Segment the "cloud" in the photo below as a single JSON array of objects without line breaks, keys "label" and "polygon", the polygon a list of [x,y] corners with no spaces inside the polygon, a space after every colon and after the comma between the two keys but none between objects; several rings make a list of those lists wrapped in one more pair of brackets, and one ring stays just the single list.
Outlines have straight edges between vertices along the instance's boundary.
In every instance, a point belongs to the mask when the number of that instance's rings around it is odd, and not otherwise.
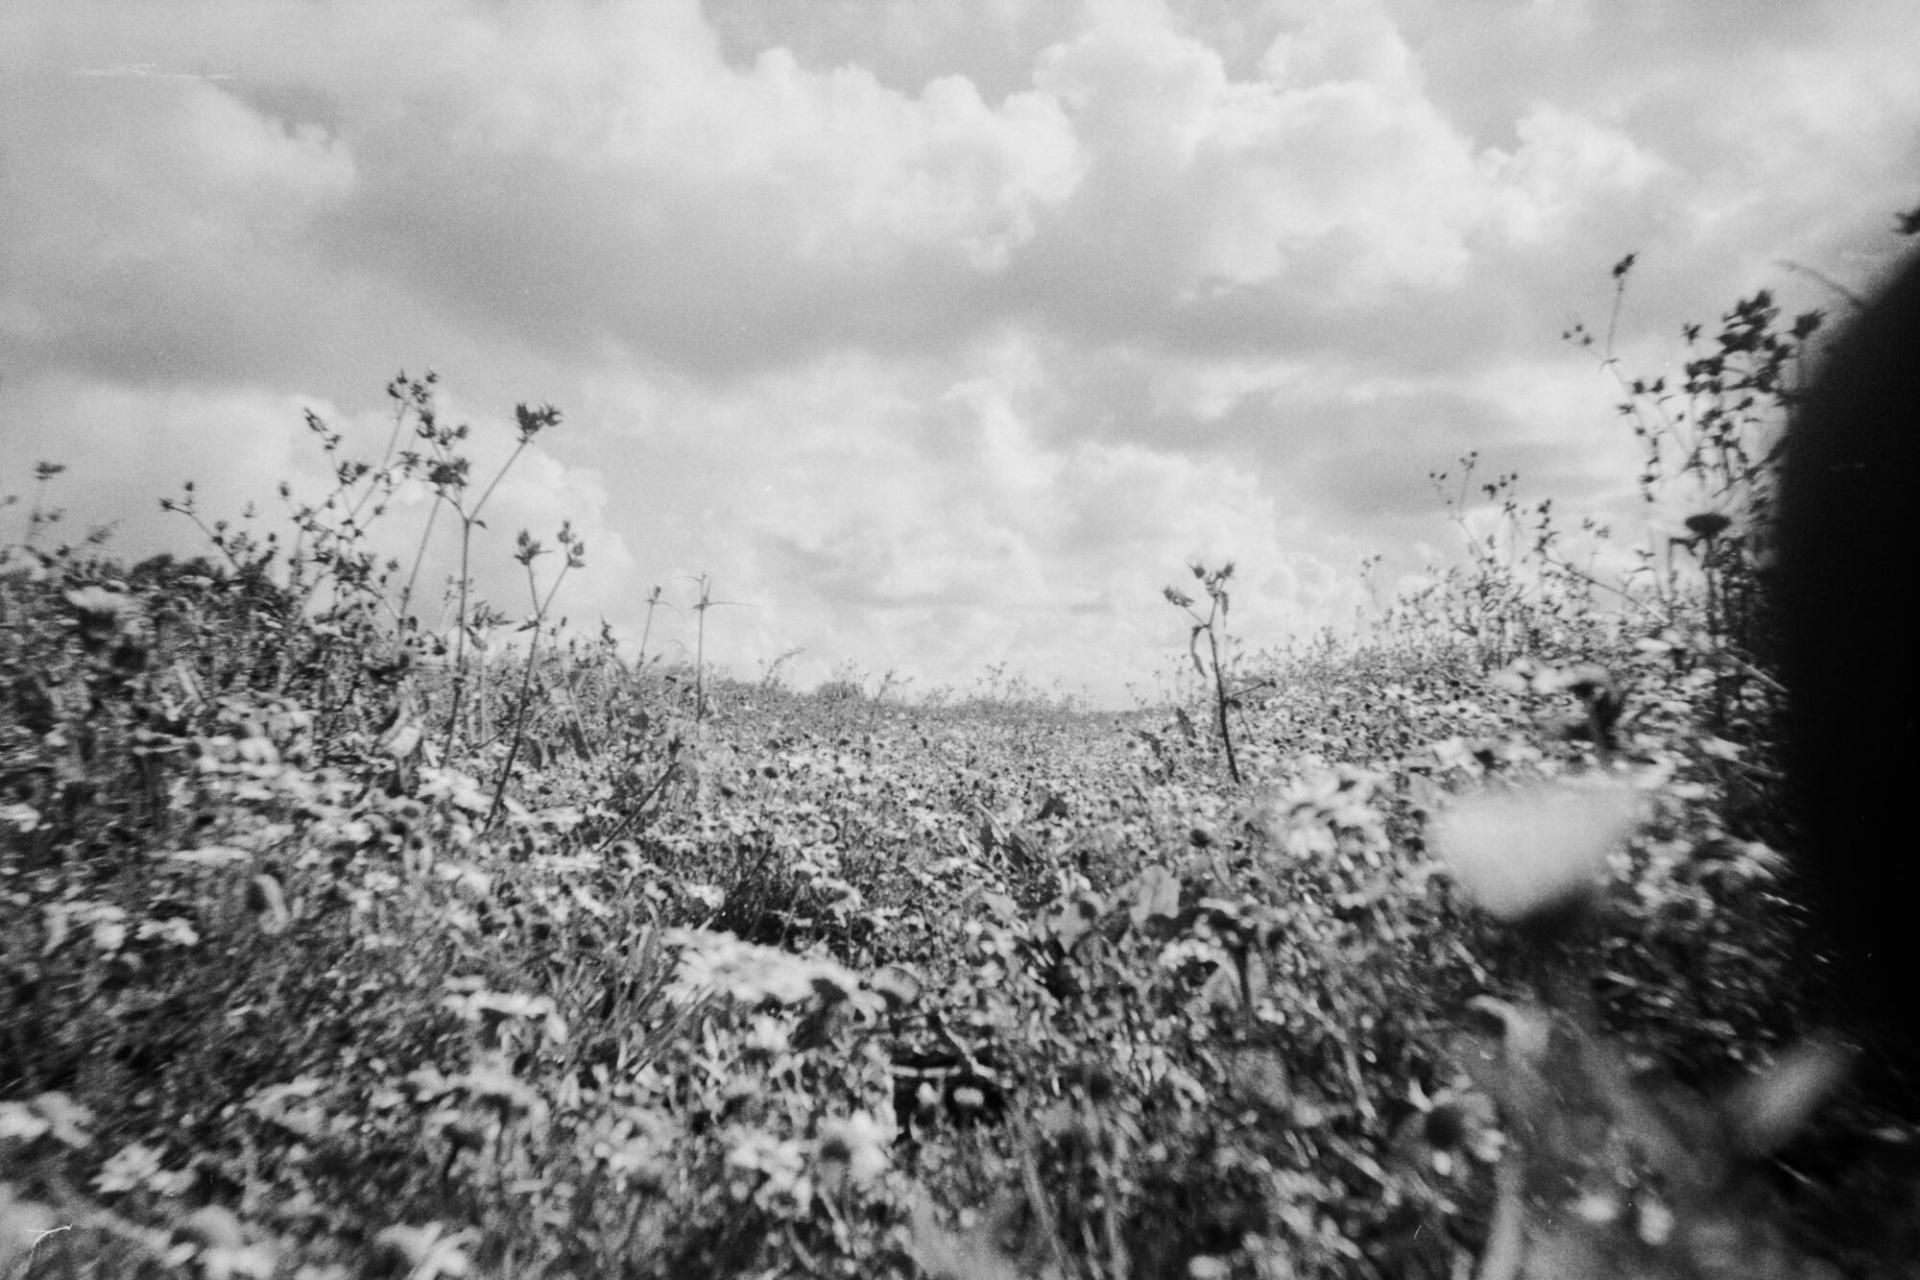
[{"label": "cloud", "polygon": [[191,76],[41,74],[10,80],[4,92],[11,230],[0,250],[0,269],[9,281],[5,337],[32,362],[58,360],[144,381],[237,374],[271,360],[278,344],[318,335],[300,301],[304,236],[325,212],[350,197],[357,179],[353,157],[343,141],[314,126],[288,126],[254,114],[214,83]]},{"label": "cloud", "polygon": [[[962,682],[991,661],[1115,698],[1126,680],[1146,680],[1185,631],[1157,596],[1191,559],[1243,559],[1251,583],[1273,568],[1279,598],[1245,603],[1247,621],[1270,640],[1349,608],[1328,565],[1303,547],[1258,476],[1227,458],[1208,460],[1172,449],[1078,438],[1048,417],[1061,411],[1043,348],[1010,339],[979,343],[958,367],[936,360],[907,365],[860,355],[760,376],[720,396],[693,380],[606,385],[580,422],[590,435],[622,431],[630,451],[608,469],[630,479],[610,504],[629,520],[657,506],[690,516],[633,549],[648,570],[626,593],[629,607],[655,582],[684,605],[702,573],[733,607],[708,615],[707,653],[746,670],[791,647],[808,651],[791,669],[802,679],[820,678],[846,660],[932,684]],[[675,653],[693,647],[692,621],[674,618],[654,630]]]},{"label": "cloud", "polygon": [[808,72],[782,49],[766,50],[743,70],[724,65],[705,30],[676,23],[656,30],[650,8],[542,9],[532,32],[477,23],[441,64],[413,70],[431,86],[367,154],[371,192],[328,229],[341,252],[362,251],[469,324],[488,326],[533,345],[573,349],[598,343],[707,372],[759,367],[840,344],[890,341],[964,325],[968,301],[1033,233],[1038,210],[1075,184],[1072,148],[1050,103],[1028,93],[990,109],[964,79],[939,78],[909,98],[856,67]]}]

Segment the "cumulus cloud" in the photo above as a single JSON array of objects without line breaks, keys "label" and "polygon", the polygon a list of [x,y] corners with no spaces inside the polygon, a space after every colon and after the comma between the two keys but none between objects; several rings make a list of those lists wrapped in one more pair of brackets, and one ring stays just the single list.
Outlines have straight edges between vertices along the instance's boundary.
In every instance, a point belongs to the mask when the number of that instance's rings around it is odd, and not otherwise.
[{"label": "cumulus cloud", "polygon": [[0,248],[0,270],[9,282],[5,336],[36,360],[78,364],[144,381],[237,372],[270,359],[276,344],[318,335],[302,318],[301,301],[276,287],[299,281],[303,239],[321,214],[351,196],[357,174],[349,146],[316,126],[287,126],[252,112],[214,83],[193,76],[38,74],[12,79],[5,90],[10,234]]}]

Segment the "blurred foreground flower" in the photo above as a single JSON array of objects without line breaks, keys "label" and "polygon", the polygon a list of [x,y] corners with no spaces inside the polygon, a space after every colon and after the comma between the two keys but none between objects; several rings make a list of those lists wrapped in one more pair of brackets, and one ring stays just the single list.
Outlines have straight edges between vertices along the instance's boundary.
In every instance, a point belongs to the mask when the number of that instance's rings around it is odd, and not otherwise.
[{"label": "blurred foreground flower", "polygon": [[1487,792],[1460,799],[1435,821],[1431,843],[1459,882],[1482,907],[1503,921],[1515,922],[1566,909],[1596,891],[1603,878],[1608,856],[1634,830],[1638,807],[1636,791],[1627,784],[1581,785],[1556,783],[1509,791]]}]

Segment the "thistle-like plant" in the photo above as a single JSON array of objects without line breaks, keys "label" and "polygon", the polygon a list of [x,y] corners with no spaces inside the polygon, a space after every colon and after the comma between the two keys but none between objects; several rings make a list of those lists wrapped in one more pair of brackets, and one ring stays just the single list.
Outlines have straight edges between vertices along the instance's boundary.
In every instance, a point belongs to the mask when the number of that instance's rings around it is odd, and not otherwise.
[{"label": "thistle-like plant", "polygon": [[433,397],[433,375],[418,380],[398,379],[388,387],[388,394],[410,408],[416,420],[416,436],[426,444],[427,453],[410,452],[402,456],[410,465],[422,466],[437,499],[422,536],[423,550],[435,517],[443,504],[454,512],[461,524],[460,561],[456,585],[455,645],[453,682],[444,749],[450,755],[467,683],[465,652],[470,588],[470,556],[473,531],[482,526],[481,513],[509,469],[537,435],[560,424],[561,413],[549,404],[533,408],[523,403],[516,405],[517,442],[514,449],[476,500],[468,501],[469,460],[455,449],[471,432],[467,424],[445,425],[438,418]]},{"label": "thistle-like plant", "polygon": [[491,828],[504,802],[505,790],[524,739],[526,723],[530,709],[530,693],[534,668],[540,653],[540,639],[552,601],[567,573],[584,566],[585,541],[573,532],[570,523],[563,523],[556,538],[565,556],[565,564],[542,596],[533,568],[533,561],[547,552],[543,545],[523,529],[518,536],[515,558],[525,569],[533,612],[523,629],[530,632],[508,753],[496,782],[485,826]]},{"label": "thistle-like plant", "polygon": [[[1193,619],[1189,652],[1196,671],[1203,680],[1210,680],[1213,687],[1217,729],[1230,776],[1237,785],[1242,781],[1231,733],[1228,712],[1234,701],[1229,689],[1222,648],[1230,601],[1226,585],[1234,570],[1232,561],[1210,571],[1197,562],[1189,567],[1194,577],[1200,581],[1209,601],[1209,610],[1203,615],[1197,611],[1195,599],[1170,585],[1162,593],[1168,601],[1185,612]],[[1203,660],[1198,646],[1204,634],[1208,647],[1207,657]]]},{"label": "thistle-like plant", "polygon": [[[657,584],[652,587],[645,600],[647,611],[635,664],[636,674],[644,670],[647,659],[647,651],[655,610],[665,602],[662,600],[663,588]],[[672,604],[667,604],[667,608],[672,608]]]},{"label": "thistle-like plant", "polygon": [[698,599],[692,608],[696,615],[695,684],[695,723],[702,721],[707,708],[704,657],[705,614],[710,608],[731,605],[741,605],[741,603],[711,599],[711,578],[703,572],[694,579],[699,589]]}]

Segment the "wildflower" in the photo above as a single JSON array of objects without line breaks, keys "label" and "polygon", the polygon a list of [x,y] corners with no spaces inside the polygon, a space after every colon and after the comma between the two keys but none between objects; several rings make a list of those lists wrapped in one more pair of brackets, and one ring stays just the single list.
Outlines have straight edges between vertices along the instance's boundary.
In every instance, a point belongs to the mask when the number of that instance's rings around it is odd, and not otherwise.
[{"label": "wildflower", "polygon": [[512,1115],[525,1114],[536,1124],[543,1123],[548,1113],[546,1101],[535,1089],[518,1079],[503,1061],[490,1054],[468,1072],[452,1081],[472,1098],[493,1108],[503,1121]]},{"label": "wildflower", "polygon": [[441,1277],[461,1277],[470,1273],[473,1267],[466,1251],[477,1241],[478,1233],[471,1228],[449,1233],[438,1223],[430,1223],[423,1227],[396,1225],[386,1228],[375,1239],[376,1247],[404,1259],[408,1266],[410,1280],[437,1280]]},{"label": "wildflower", "polygon": [[92,939],[97,950],[104,954],[111,955],[117,953],[125,943],[128,932],[126,912],[119,907],[107,904],[89,904],[87,909],[92,918]]},{"label": "wildflower", "polygon": [[58,1141],[76,1150],[85,1148],[92,1139],[85,1129],[92,1123],[91,1113],[64,1093],[55,1091],[40,1094],[27,1102],[0,1102],[0,1140],[15,1138],[30,1142],[49,1133]]},{"label": "wildflower", "polygon": [[685,1004],[717,992],[741,1002],[754,1005],[770,998],[782,1004],[797,1004],[816,994],[835,1002],[859,990],[859,980],[852,972],[834,962],[796,956],[778,949],[745,942],[728,934],[696,930],[678,930],[672,939],[682,946],[679,966],[669,990],[670,998]]},{"label": "wildflower", "polygon": [[185,1193],[195,1177],[190,1170],[168,1171],[162,1168],[160,1153],[142,1144],[131,1142],[108,1159],[93,1179],[93,1186],[104,1195],[145,1188],[160,1195],[175,1196]]},{"label": "wildflower", "polygon": [[420,769],[418,791],[419,798],[430,801],[445,798],[455,807],[475,813],[483,812],[490,807],[490,801],[475,779],[457,770],[428,767]]},{"label": "wildflower", "polygon": [[1633,830],[1638,806],[1633,789],[1624,786],[1586,787],[1560,785],[1478,795],[1459,802],[1434,825],[1434,845],[1457,879],[1485,909],[1504,921],[1520,920],[1560,907],[1594,889],[1610,852]]},{"label": "wildflower", "polygon": [[80,635],[84,646],[91,650],[100,648],[128,623],[137,603],[124,592],[93,586],[66,592],[64,598],[74,610],[80,626]]},{"label": "wildflower", "polygon": [[735,1181],[735,1195],[742,1198],[750,1194],[762,1207],[768,1207],[775,1199],[788,1198],[801,1204],[812,1200],[812,1183],[806,1172],[805,1153],[801,1143],[792,1139],[779,1139],[758,1130],[746,1133],[730,1150],[727,1159],[729,1166],[744,1173],[761,1175],[756,1181]]},{"label": "wildflower", "polygon": [[817,1156],[822,1167],[822,1182],[850,1179],[857,1184],[868,1184],[882,1175],[889,1166],[889,1149],[895,1136],[891,1122],[885,1124],[866,1111],[858,1111],[843,1120],[829,1120],[822,1124],[817,1147]]},{"label": "wildflower", "polygon": [[169,944],[187,949],[198,944],[200,936],[189,921],[177,916],[171,916],[159,921],[149,920],[141,921],[135,936],[141,941],[157,938]]},{"label": "wildflower", "polygon": [[12,826],[20,834],[32,833],[43,825],[39,813],[29,805],[22,803],[0,805],[0,821]]}]

